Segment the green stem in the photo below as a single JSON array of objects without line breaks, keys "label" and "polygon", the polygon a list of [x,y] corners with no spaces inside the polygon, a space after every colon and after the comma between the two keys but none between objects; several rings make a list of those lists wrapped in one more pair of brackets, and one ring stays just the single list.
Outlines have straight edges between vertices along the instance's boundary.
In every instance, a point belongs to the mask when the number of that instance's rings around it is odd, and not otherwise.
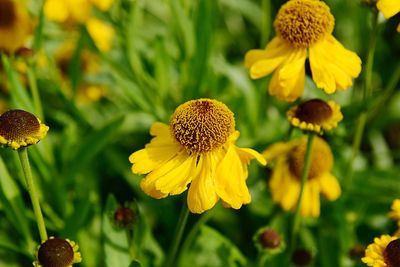
[{"label": "green stem", "polygon": [[[371,34],[369,42],[367,58],[366,59],[364,80],[363,93],[363,101],[367,100],[372,94],[372,80],[374,57],[376,45],[376,41],[378,34],[378,12],[374,10],[372,21],[372,25]],[[352,153],[349,162],[347,170],[347,177],[345,185],[348,190],[351,186],[352,182],[353,170],[354,161],[359,151],[365,128],[368,116],[368,111],[366,110],[361,113],[357,124],[352,147]]]},{"label": "green stem", "polygon": [[261,40],[261,47],[265,47],[270,36],[271,30],[271,1],[269,0],[262,0],[262,28],[261,35],[262,33]]},{"label": "green stem", "polygon": [[303,198],[304,187],[307,179],[308,179],[312,156],[312,148],[314,137],[315,136],[314,132],[310,131],[307,136],[307,145],[306,149],[304,162],[303,171],[301,179],[301,184],[300,191],[294,216],[292,229],[291,242],[290,248],[292,252],[293,251],[295,246],[297,236],[300,228],[301,218],[301,209]]},{"label": "green stem", "polygon": [[26,147],[25,147],[18,150],[19,157],[23,171],[24,173],[28,191],[30,196],[33,208],[34,213],[36,220],[40,236],[42,242],[48,239],[43,216],[41,210],[38,196],[34,184],[28,156],[27,149]]},{"label": "green stem", "polygon": [[176,259],[176,255],[181,242],[184,230],[187,223],[187,220],[189,216],[189,211],[186,204],[185,203],[182,208],[180,216],[178,220],[178,224],[176,229],[175,232],[174,239],[167,257],[164,267],[173,267]]},{"label": "green stem", "polygon": [[30,88],[32,95],[35,113],[39,118],[44,119],[42,106],[41,102],[38,88],[36,78],[34,71],[34,69],[32,65],[28,63],[27,74]]}]

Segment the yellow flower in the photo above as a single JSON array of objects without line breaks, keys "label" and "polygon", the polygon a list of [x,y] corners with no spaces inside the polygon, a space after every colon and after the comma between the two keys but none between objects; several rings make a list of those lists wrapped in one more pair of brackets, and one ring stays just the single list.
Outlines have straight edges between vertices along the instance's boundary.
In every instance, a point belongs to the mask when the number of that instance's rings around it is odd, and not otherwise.
[{"label": "yellow flower", "polygon": [[37,253],[37,260],[32,264],[36,267],[51,267],[55,266],[60,267],[72,267],[76,263],[78,263],[82,261],[81,255],[78,251],[79,247],[75,242],[68,239],[63,239],[51,237],[42,243],[39,247]]},{"label": "yellow flower", "polygon": [[[389,18],[400,12],[400,1],[398,0],[380,0],[377,2],[377,6],[378,10],[382,12],[385,18]],[[400,23],[397,27],[397,31],[400,32]]]},{"label": "yellow flower", "polygon": [[108,24],[100,20],[93,18],[92,18],[88,20],[87,24],[87,28],[90,35],[95,43],[97,47],[100,51],[105,52],[109,51],[111,49],[112,41],[115,35],[115,30]]},{"label": "yellow flower", "polygon": [[383,235],[380,237],[374,239],[374,243],[370,244],[367,248],[365,252],[365,256],[361,260],[369,266],[376,267],[393,267],[400,266],[400,238],[388,235]]},{"label": "yellow flower", "polygon": [[150,134],[155,136],[145,148],[130,155],[129,159],[132,164],[132,171],[137,174],[148,174],[141,182],[141,188],[147,194],[155,198],[163,198],[169,195],[177,195],[183,193],[189,186],[187,201],[189,210],[193,213],[201,213],[210,209],[221,199],[225,207],[238,209],[244,204],[250,203],[251,197],[245,182],[248,175],[247,166],[253,157],[265,166],[265,161],[259,153],[249,148],[238,148],[235,143],[239,136],[239,132],[235,130],[234,114],[221,102],[210,99],[199,99],[186,102],[178,107],[170,119],[170,125],[157,122],[151,127]]},{"label": "yellow flower", "polygon": [[312,75],[314,81],[318,87],[323,89],[326,93],[331,94],[340,89],[346,89],[352,85],[352,78],[357,78],[361,70],[361,60],[356,54],[344,48],[332,35],[334,27],[334,19],[329,8],[324,2],[317,0],[290,0],[280,8],[274,23],[277,34],[265,49],[250,50],[245,57],[245,65],[249,68],[251,78],[258,79],[275,71],[269,85],[269,93],[282,100],[289,101],[294,101],[303,94],[305,79],[305,62],[307,57],[309,58]]},{"label": "yellow flower", "polygon": [[44,13],[46,17],[50,20],[58,22],[64,22],[69,21],[82,23],[86,22],[89,18],[91,14],[91,5],[90,1],[84,0],[46,0],[44,7]]},{"label": "yellow flower", "polygon": [[0,144],[10,147],[13,149],[18,149],[18,148],[30,145],[35,144],[45,137],[49,128],[49,127],[44,124],[42,124],[40,120],[32,114],[28,112],[21,110],[10,110],[0,115]]},{"label": "yellow flower", "polygon": [[5,51],[3,52],[12,53],[23,46],[31,33],[32,27],[26,8],[23,4],[18,1],[10,0],[0,0],[0,52]]},{"label": "yellow flower", "polygon": [[333,101],[326,102],[322,100],[318,99],[313,99],[305,102],[288,110],[287,115],[288,119],[294,127],[299,127],[300,129],[314,131],[318,133],[322,133],[322,130],[328,131],[332,129],[337,127],[338,122],[342,120],[343,116],[340,110],[340,106]]},{"label": "yellow flower", "polygon": [[[263,152],[263,155],[267,161],[275,160],[275,165],[272,172],[271,178],[269,183],[273,201],[280,204],[284,210],[295,210],[299,196],[301,184],[301,180],[307,143],[307,138],[303,137],[286,143],[280,142],[272,145]],[[302,206],[300,210],[301,216],[309,216],[318,217],[320,213],[320,192],[328,199],[332,201],[337,199],[341,193],[340,185],[335,177],[331,172],[333,164],[333,156],[329,146],[324,140],[316,136],[313,143],[310,169],[308,178],[304,186]]]}]

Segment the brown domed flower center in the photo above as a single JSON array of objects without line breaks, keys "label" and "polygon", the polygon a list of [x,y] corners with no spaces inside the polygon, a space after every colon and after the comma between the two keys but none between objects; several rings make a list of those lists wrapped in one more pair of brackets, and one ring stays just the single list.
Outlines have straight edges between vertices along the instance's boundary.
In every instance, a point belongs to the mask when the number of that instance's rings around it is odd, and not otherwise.
[{"label": "brown domed flower center", "polygon": [[277,33],[280,37],[289,42],[296,47],[301,47],[305,48],[316,42],[326,35],[332,33],[334,26],[334,18],[330,12],[329,8],[323,1],[315,0],[290,0],[280,8],[275,20],[274,25]]},{"label": "brown domed flower center", "polygon": [[38,251],[38,260],[40,264],[44,267],[66,267],[70,266],[73,262],[74,258],[74,252],[73,248],[67,240],[56,238],[51,238],[44,242],[40,247]]},{"label": "brown domed flower center", "polygon": [[387,267],[400,267],[400,239],[397,239],[390,242],[385,249],[383,253],[385,264],[386,262]]},{"label": "brown domed flower center", "polygon": [[[311,162],[308,179],[312,179],[322,174],[331,170],[333,165],[333,156],[329,146],[324,140],[318,137],[315,137],[313,142],[311,158]],[[303,138],[300,144],[293,148],[288,157],[289,164],[289,168],[291,172],[296,178],[300,179],[303,173],[304,163],[304,159],[306,151],[307,143],[307,139]]]},{"label": "brown domed flower center", "polygon": [[31,135],[38,133],[40,129],[40,124],[37,118],[32,114],[28,112],[21,110],[10,110],[0,115],[0,136],[3,136],[5,139],[13,141],[18,141],[23,139]]},{"label": "brown domed flower center", "polygon": [[233,132],[235,127],[234,114],[230,111],[226,105],[215,100],[207,99],[200,99],[189,101],[179,106],[175,111],[170,121],[170,126],[172,134],[177,141],[190,153],[202,153],[209,152],[216,148],[220,147],[226,142],[228,138]]},{"label": "brown domed flower center", "polygon": [[16,12],[14,3],[10,0],[0,0],[0,28],[5,28],[12,25],[14,23],[16,16]]},{"label": "brown domed flower center", "polygon": [[295,116],[301,121],[308,122],[306,123],[320,124],[327,120],[328,119],[332,116],[333,112],[331,108],[325,101],[318,99],[313,99],[300,104],[297,109]]}]

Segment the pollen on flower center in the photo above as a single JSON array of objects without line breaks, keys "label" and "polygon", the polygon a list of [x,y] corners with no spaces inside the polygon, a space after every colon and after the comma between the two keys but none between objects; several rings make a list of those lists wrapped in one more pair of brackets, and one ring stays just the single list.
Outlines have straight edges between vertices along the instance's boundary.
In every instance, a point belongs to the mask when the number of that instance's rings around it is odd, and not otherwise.
[{"label": "pollen on flower center", "polygon": [[[315,136],[312,148],[311,162],[308,179],[312,179],[320,175],[325,172],[329,172],[332,168],[333,164],[333,156],[329,146],[324,140]],[[289,164],[289,168],[291,172],[295,177],[300,179],[303,173],[305,153],[306,153],[307,139],[303,138],[300,144],[293,148],[288,157]]]},{"label": "pollen on flower center", "polygon": [[397,239],[390,242],[385,249],[383,253],[384,259],[387,266],[388,267],[400,267],[400,239]]},{"label": "pollen on flower center", "polygon": [[74,250],[70,243],[63,239],[55,238],[51,238],[44,242],[40,247],[38,251],[38,260],[40,264],[44,267],[65,267],[69,266],[73,263],[74,259]]},{"label": "pollen on flower center", "polygon": [[233,133],[235,126],[234,115],[225,104],[215,100],[207,99],[199,99],[186,102],[177,108],[171,118],[170,123],[171,132],[175,139],[190,153],[202,153],[209,152],[216,148],[221,147],[227,140],[229,136]]},{"label": "pollen on flower center", "polygon": [[296,47],[300,47],[305,48],[318,41],[327,34],[331,34],[334,27],[334,18],[330,12],[329,8],[323,1],[315,0],[290,0],[280,8],[275,20],[274,25],[277,33],[280,37],[289,42]]},{"label": "pollen on flower center", "polygon": [[18,141],[27,137],[40,131],[40,123],[36,117],[32,114],[28,112],[21,110],[10,110],[0,115],[0,136],[3,136],[6,140]]},{"label": "pollen on flower center", "polygon": [[16,17],[15,8],[14,3],[10,0],[0,0],[0,28],[4,28],[9,26],[12,25]]},{"label": "pollen on flower center", "polygon": [[322,100],[318,99],[313,99],[308,101],[307,101],[298,106],[297,110],[296,111],[296,117],[302,121],[309,123],[321,124],[332,116],[333,112],[331,108],[327,103]]}]

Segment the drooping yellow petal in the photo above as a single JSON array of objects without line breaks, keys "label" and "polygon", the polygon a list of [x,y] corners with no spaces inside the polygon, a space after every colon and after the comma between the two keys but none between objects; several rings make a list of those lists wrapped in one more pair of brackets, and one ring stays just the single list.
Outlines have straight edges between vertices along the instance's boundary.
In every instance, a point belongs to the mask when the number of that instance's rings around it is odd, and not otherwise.
[{"label": "drooping yellow petal", "polygon": [[333,36],[329,36],[309,48],[309,57],[313,80],[314,80],[318,87],[324,89],[325,92],[329,94],[333,93],[338,89],[346,89],[352,85],[352,79],[358,77],[361,71],[361,59],[353,52],[344,48],[342,44],[336,40]]},{"label": "drooping yellow petal", "polygon": [[301,211],[300,211],[302,216],[306,216],[317,217],[320,215],[320,195],[319,197],[320,191],[318,183],[319,182],[313,181],[307,181],[305,185],[304,184],[304,189],[302,198]]},{"label": "drooping yellow petal", "polygon": [[299,144],[299,140],[294,140],[290,142],[281,142],[275,143],[271,145],[266,149],[262,152],[263,157],[268,161],[270,161],[282,155],[286,154],[291,150],[297,145]]},{"label": "drooping yellow petal", "polygon": [[377,4],[377,8],[382,12],[385,17],[385,18],[389,18],[400,12],[400,1],[398,0],[379,0]]},{"label": "drooping yellow petal", "polygon": [[215,180],[216,191],[219,197],[227,203],[234,209],[238,209],[244,204],[250,203],[251,199],[247,186],[245,181],[244,172],[240,159],[235,149],[234,145],[230,145],[224,157],[219,164],[216,171]]},{"label": "drooping yellow petal", "polygon": [[59,22],[63,22],[66,21],[69,15],[69,10],[68,6],[65,1],[55,0],[46,0],[44,6],[44,15],[49,19],[53,21]]},{"label": "drooping yellow petal", "polygon": [[88,20],[86,25],[89,33],[93,40],[97,48],[102,52],[108,52],[111,48],[113,39],[115,35],[115,30],[108,24],[104,22],[93,17]]},{"label": "drooping yellow petal", "polygon": [[242,163],[247,165],[250,161],[252,159],[256,159],[260,164],[265,166],[267,163],[263,156],[261,154],[254,150],[249,148],[245,148],[235,147],[238,154],[242,162]]},{"label": "drooping yellow petal", "polygon": [[296,207],[300,191],[300,183],[296,180],[291,178],[290,174],[289,176],[284,176],[287,181],[285,188],[282,189],[282,197],[281,202],[280,202],[283,209],[288,211],[291,210],[293,211]]},{"label": "drooping yellow petal", "polygon": [[290,54],[291,49],[289,45],[280,38],[276,36],[267,46],[265,50],[261,50],[257,49],[255,50],[251,50],[246,54],[245,59],[245,64],[250,70],[250,75],[252,79],[256,79],[260,78],[269,74],[273,71],[281,64],[285,61]]},{"label": "drooping yellow petal", "polygon": [[137,174],[144,174],[148,173],[157,168],[169,160],[177,154],[181,149],[172,139],[171,135],[169,133],[169,129],[167,125],[157,122],[151,126],[150,133],[155,136],[151,141],[145,148],[135,152],[130,155],[129,160],[133,165],[132,167],[132,171]]},{"label": "drooping yellow petal", "polygon": [[157,181],[163,177],[163,176],[167,175],[167,178],[174,179],[174,177],[168,174],[172,172],[175,174],[180,172],[176,172],[176,169],[178,169],[184,164],[187,159],[188,161],[188,154],[184,151],[182,151],[174,157],[168,161],[162,164],[159,168],[155,169],[150,173],[141,181],[140,185],[142,190],[147,194],[155,198],[160,198],[165,197],[171,192],[162,192],[158,189],[156,185]]},{"label": "drooping yellow petal", "polygon": [[327,172],[317,178],[317,181],[318,179],[321,190],[321,194],[322,192],[326,198],[331,201],[335,200],[340,196],[341,192],[340,184],[339,183],[337,179],[331,173]]},{"label": "drooping yellow petal", "polygon": [[305,76],[305,62],[307,53],[306,49],[291,49],[290,55],[287,59],[274,73],[269,85],[269,91],[270,95],[275,96],[279,99],[290,102],[295,100],[302,95],[304,90]]},{"label": "drooping yellow petal", "polygon": [[188,195],[187,202],[189,210],[193,213],[201,213],[212,208],[216,203],[219,199],[219,198],[215,190],[215,183],[214,183],[217,160],[214,158],[219,156],[217,155],[212,155],[212,153],[208,153],[203,155],[202,155],[197,166],[200,170],[190,185]]},{"label": "drooping yellow petal", "polygon": [[72,19],[80,23],[84,23],[90,18],[91,14],[91,3],[87,0],[68,0],[66,1],[65,1],[68,5],[69,12]]}]

